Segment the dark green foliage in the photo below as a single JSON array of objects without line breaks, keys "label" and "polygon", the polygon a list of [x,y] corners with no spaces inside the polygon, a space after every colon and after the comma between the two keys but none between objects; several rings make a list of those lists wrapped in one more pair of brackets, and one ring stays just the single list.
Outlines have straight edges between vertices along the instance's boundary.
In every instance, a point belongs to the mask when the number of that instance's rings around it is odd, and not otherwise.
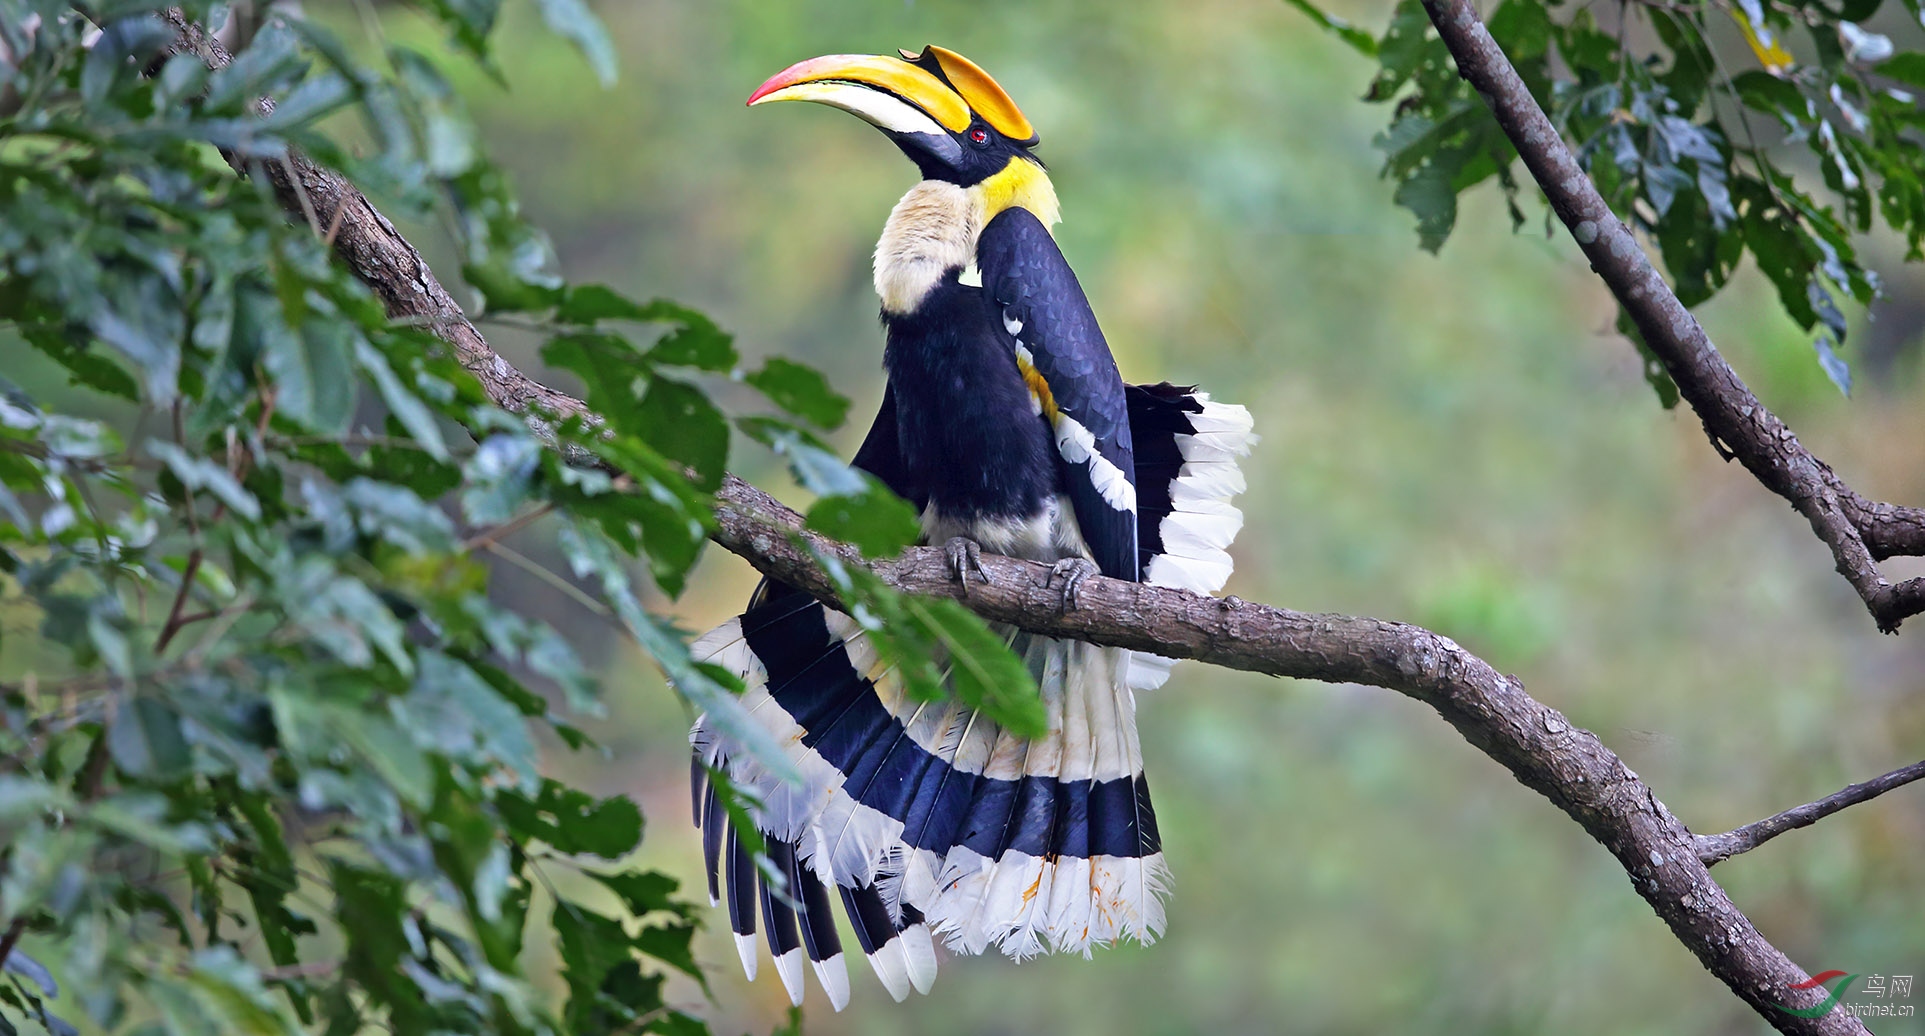
[{"label": "dark green foliage", "polygon": [[[553,535],[582,589],[545,572],[628,633],[688,700],[777,774],[789,764],[740,707],[733,676],[690,659],[685,633],[643,606],[646,589],[678,594],[714,523],[712,496],[728,465],[732,427],[707,390],[725,378],[748,382],[782,412],[820,429],[839,425],[849,406],[815,371],[778,357],[745,374],[732,338],[698,311],[557,279],[544,237],[521,221],[510,184],[487,160],[456,93],[427,56],[384,44],[387,73],[356,64],[322,28],[273,20],[219,72],[161,52],[174,38],[150,2],[91,6],[103,29],[91,48],[80,9],[46,0],[0,0],[0,349],[0,604],[7,616],[0,674],[0,937],[21,942],[0,988],[0,1032],[72,1032],[64,1014],[106,1031],[157,1032],[703,1033],[703,1023],[663,1002],[666,973],[703,977],[690,948],[697,919],[662,874],[613,870],[641,841],[644,818],[629,798],[596,796],[551,776],[543,754],[588,743],[570,719],[598,712],[594,682],[556,629],[488,599],[485,557],[523,528]],[[579,377],[600,422],[550,415],[540,430],[497,408],[426,330],[399,323],[328,254],[327,228],[289,220],[258,172],[295,148],[343,168],[393,211],[452,228],[469,280],[493,310],[529,313],[551,332],[544,356]],[[852,580],[851,607],[901,621],[903,659],[932,691],[936,657],[957,669],[956,693],[1018,723],[1038,707],[1020,664],[973,614]],[[818,500],[811,523],[878,555],[899,549],[918,532],[909,508],[784,417],[750,416],[738,426],[787,455]],[[487,64],[495,0],[424,3],[458,51]],[[613,58],[598,22],[577,0],[540,0],[542,15],[610,79]],[[568,998],[551,1004],[523,951],[552,931]],[[347,112],[362,121],[370,145],[357,157],[317,130],[319,119]],[[547,873],[565,865],[603,886],[601,906],[556,892]]]},{"label": "dark green foliage", "polygon": [[[1850,371],[1839,353],[1848,327],[1839,295],[1868,304],[1878,292],[1877,276],[1859,264],[1854,241],[1880,221],[1907,240],[1910,261],[1925,257],[1925,152],[1919,147],[1925,116],[1909,88],[1925,86],[1917,1],[1861,0],[1838,7],[1806,0],[1783,4],[1633,5],[1605,8],[1546,0],[1505,0],[1488,15],[1489,30],[1573,148],[1613,209],[1654,246],[1682,302],[1693,307],[1720,291],[1748,253],[1772,283],[1786,312],[1813,337],[1820,364],[1842,391],[1850,392]],[[1288,0],[1380,66],[1365,99],[1396,104],[1390,127],[1378,137],[1397,202],[1417,215],[1420,245],[1436,252],[1454,227],[1459,193],[1492,177],[1503,187],[1514,224],[1522,227],[1513,150],[1478,97],[1458,75],[1418,0],[1401,0],[1382,39],[1371,42],[1303,0]],[[1647,351],[1647,375],[1667,407],[1676,402],[1676,389]],[[1860,25],[1874,19],[1897,39]]]}]

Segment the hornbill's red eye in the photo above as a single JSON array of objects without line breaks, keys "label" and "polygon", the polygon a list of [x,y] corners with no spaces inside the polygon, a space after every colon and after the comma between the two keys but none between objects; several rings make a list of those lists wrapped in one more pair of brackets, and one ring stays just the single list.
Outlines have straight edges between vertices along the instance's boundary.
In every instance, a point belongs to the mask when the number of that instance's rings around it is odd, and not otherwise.
[{"label": "hornbill's red eye", "polygon": [[970,130],[968,134],[970,141],[976,144],[982,144],[987,142],[989,135],[987,131],[981,127],[977,127]]}]

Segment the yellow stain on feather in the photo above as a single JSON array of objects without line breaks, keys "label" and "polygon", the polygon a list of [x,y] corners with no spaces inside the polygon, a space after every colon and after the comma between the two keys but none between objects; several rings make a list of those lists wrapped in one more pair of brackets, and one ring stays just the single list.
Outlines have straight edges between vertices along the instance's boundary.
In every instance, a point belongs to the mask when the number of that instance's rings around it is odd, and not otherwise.
[{"label": "yellow stain on feather", "polygon": [[1027,355],[1020,350],[1016,358],[1019,370],[1034,400],[1053,425],[1057,419],[1059,411],[1046,380]]}]

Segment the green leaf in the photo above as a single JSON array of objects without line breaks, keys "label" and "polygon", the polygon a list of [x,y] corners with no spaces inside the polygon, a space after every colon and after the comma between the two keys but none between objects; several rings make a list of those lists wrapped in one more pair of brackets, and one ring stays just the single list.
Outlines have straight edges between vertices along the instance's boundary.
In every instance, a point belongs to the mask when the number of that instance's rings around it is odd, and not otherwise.
[{"label": "green leaf", "polygon": [[1617,330],[1633,343],[1639,354],[1642,374],[1657,396],[1662,407],[1667,410],[1675,408],[1681,398],[1678,388],[1661,361],[1651,349],[1629,314],[1620,307],[1616,323]]},{"label": "green leaf", "polygon": [[425,6],[451,32],[454,42],[475,58],[486,64],[489,58],[488,39],[499,13],[500,0],[426,0]]},{"label": "green leaf", "polygon": [[640,930],[633,941],[635,949],[675,968],[694,978],[707,989],[706,978],[693,955],[692,940],[697,925],[693,922],[646,926]]},{"label": "green leaf", "polygon": [[236,340],[260,348],[260,362],[276,389],[276,413],[314,431],[326,434],[344,430],[351,416],[356,394],[349,339],[338,322],[319,320],[308,322],[298,331],[289,328],[275,295],[253,288],[237,291],[234,333]]},{"label": "green leaf", "polygon": [[831,556],[816,555],[884,663],[898,672],[911,696],[925,701],[939,698],[946,692],[1023,738],[1041,737],[1047,730],[1047,717],[1034,677],[1023,660],[1010,650],[1010,634],[996,632],[959,602],[902,595],[866,570],[844,567]]},{"label": "green leaf", "polygon": [[856,494],[824,496],[809,508],[804,527],[833,539],[849,543],[857,547],[865,557],[874,558],[894,555],[920,538],[923,529],[914,508],[872,477],[864,475],[866,486]]},{"label": "green leaf", "polygon": [[403,920],[412,921],[406,883],[399,878],[338,859],[327,859],[328,878],[335,895],[334,917],[347,945],[341,971],[393,1014],[392,1023],[398,1031],[427,1031],[430,1020],[419,988],[401,966],[411,942]]},{"label": "green leaf", "polygon": [[661,365],[685,366],[707,371],[724,372],[732,369],[739,360],[731,337],[701,313],[661,300],[656,300],[648,307],[646,319],[669,322],[674,328],[653,346],[645,356],[648,361]]},{"label": "green leaf", "polygon": [[695,913],[692,909],[672,898],[679,885],[677,879],[657,871],[641,872],[606,873],[590,872],[591,876],[621,898],[628,911],[636,918],[641,918],[652,912],[664,911],[691,918]]},{"label": "green leaf", "polygon": [[1814,340],[1814,346],[1819,358],[1820,366],[1835,386],[1846,396],[1850,397],[1853,383],[1849,366],[1833,347],[1832,340],[1827,336],[1821,335]]},{"label": "green leaf", "polygon": [[417,656],[415,681],[408,694],[392,703],[398,722],[420,748],[438,753],[481,774],[492,774],[499,765],[522,791],[533,790],[540,780],[537,752],[520,710],[505,699],[471,669],[439,651],[421,650]]},{"label": "green leaf", "polygon": [[636,418],[644,439],[664,456],[685,465],[694,473],[696,486],[710,493],[720,487],[727,465],[730,431],[728,421],[700,389],[682,382],[659,376],[652,380],[636,411]]},{"label": "green leaf", "polygon": [[1547,7],[1539,0],[1505,0],[1492,13],[1487,22],[1489,32],[1513,63],[1520,65],[1542,57],[1548,51],[1553,30]]},{"label": "green leaf", "polygon": [[1308,0],[1284,0],[1285,3],[1309,17],[1319,25],[1336,36],[1358,53],[1368,57],[1374,57],[1378,54],[1377,41],[1370,34],[1353,26],[1345,20],[1324,11]]},{"label": "green leaf", "polygon": [[647,433],[637,414],[641,397],[636,385],[649,371],[633,345],[624,337],[607,331],[580,331],[554,337],[542,347],[541,356],[548,364],[574,372],[583,380],[585,400],[593,411],[607,420],[617,429],[641,439]]},{"label": "green leaf", "polygon": [[22,337],[69,372],[72,384],[81,385],[137,403],[140,397],[140,385],[120,366],[99,352],[72,340],[65,335],[27,328],[20,328]]},{"label": "green leaf", "polygon": [[146,447],[148,453],[164,462],[171,473],[190,491],[208,491],[234,514],[254,522],[262,517],[259,501],[239,483],[228,470],[210,460],[194,456],[176,444],[162,440],[149,440]]},{"label": "green leaf", "polygon": [[108,729],[107,744],[115,766],[129,777],[160,782],[169,782],[190,773],[192,766],[192,753],[182,733],[180,716],[168,704],[154,698],[142,696],[128,700],[117,713]]},{"label": "green leaf", "polygon": [[635,302],[604,285],[586,284],[572,286],[567,289],[555,311],[555,321],[565,324],[591,325],[600,320],[611,319],[642,321],[653,319],[651,308]]},{"label": "green leaf", "polygon": [[215,945],[195,955],[185,983],[190,988],[212,1027],[209,1031],[256,1036],[300,1036],[301,1030],[298,1023],[262,984],[259,973],[229,946]]},{"label": "green leaf", "polygon": [[1457,190],[1450,180],[1450,170],[1434,164],[1419,170],[1399,185],[1394,195],[1394,201],[1417,216],[1420,245],[1425,251],[1437,253],[1453,230],[1457,212]]},{"label": "green leaf", "polygon": [[1907,52],[1897,54],[1878,65],[1875,72],[1879,75],[1890,78],[1914,87],[1925,88],[1925,52]]},{"label": "green leaf", "polygon": [[746,375],[744,381],[759,390],[779,407],[824,429],[832,429],[841,425],[849,408],[849,401],[831,388],[824,377],[812,368],[780,357],[770,357],[761,370]]},{"label": "green leaf", "polygon": [[584,0],[537,0],[543,17],[550,29],[578,46],[605,88],[613,85],[617,77],[617,68],[614,48],[601,21],[588,7]]},{"label": "green leaf", "polygon": [[590,1027],[589,1022],[597,1012],[597,999],[605,979],[620,965],[632,963],[631,939],[620,922],[565,899],[558,900],[551,917],[563,965],[563,975],[570,993],[565,1014],[570,1032],[602,1031]]},{"label": "green leaf", "polygon": [[952,690],[956,698],[1022,738],[1039,738],[1047,732],[1047,715],[1033,677],[1026,665],[1011,651],[1005,635],[991,630],[981,618],[958,602],[908,597],[906,607],[925,627],[947,656]]},{"label": "green leaf", "polygon": [[186,325],[173,290],[160,275],[130,275],[109,281],[106,294],[97,300],[87,324],[94,335],[124,355],[142,373],[146,397],[156,405],[170,404],[176,395],[181,359],[181,344]]},{"label": "green leaf", "polygon": [[200,824],[171,822],[168,818],[169,802],[162,796],[125,792],[84,806],[80,813],[89,823],[161,853],[178,856],[206,854],[213,846],[207,829]]},{"label": "green leaf", "polygon": [[544,842],[560,852],[572,854],[588,853],[610,859],[621,858],[636,848],[642,836],[643,818],[634,802],[622,794],[601,799],[550,779],[542,779],[538,793],[531,797],[517,791],[504,791],[495,801],[509,827],[520,835]]},{"label": "green leaf", "polygon": [[1802,117],[1805,105],[1803,94],[1793,81],[1755,69],[1741,73],[1733,78],[1732,86],[1746,105],[1756,110],[1770,114],[1783,112]]},{"label": "green leaf", "polygon": [[685,636],[664,621],[646,612],[636,599],[627,576],[607,540],[577,523],[564,525],[559,540],[577,575],[594,575],[600,580],[606,597],[632,636],[658,663],[676,690],[707,715],[717,732],[738,744],[744,754],[780,780],[800,781],[800,773],[773,736],[747,713],[738,696],[741,684],[709,667],[697,666],[691,658]]},{"label": "green leaf", "polygon": [[265,30],[257,35],[250,45],[239,52],[227,66],[210,75],[208,91],[201,101],[203,112],[238,115],[248,114],[247,110],[257,98],[277,92],[277,88],[299,75],[303,63],[291,33]]},{"label": "green leaf", "polygon": [[461,266],[463,278],[482,295],[489,313],[531,312],[548,308],[556,303],[560,294],[557,289],[524,279],[504,264],[496,262],[481,263],[469,262]]},{"label": "green leaf", "polygon": [[276,105],[273,111],[261,122],[262,128],[283,132],[296,129],[325,117],[349,103],[354,98],[354,89],[348,81],[335,72],[323,72],[304,81]]},{"label": "green leaf", "polygon": [[390,56],[399,74],[399,81],[413,105],[419,121],[423,154],[430,175],[443,178],[460,176],[474,166],[478,153],[473,127],[458,94],[426,56],[406,47],[390,47]]},{"label": "green leaf", "polygon": [[447,460],[449,455],[435,415],[421,399],[404,385],[384,356],[370,345],[363,343],[356,346],[356,360],[361,369],[371,378],[394,418],[405,428],[411,438],[436,460]]},{"label": "green leaf", "polygon": [[10,774],[0,774],[0,821],[10,826],[24,823],[48,809],[65,809],[70,807],[73,798],[63,789],[43,780]]}]

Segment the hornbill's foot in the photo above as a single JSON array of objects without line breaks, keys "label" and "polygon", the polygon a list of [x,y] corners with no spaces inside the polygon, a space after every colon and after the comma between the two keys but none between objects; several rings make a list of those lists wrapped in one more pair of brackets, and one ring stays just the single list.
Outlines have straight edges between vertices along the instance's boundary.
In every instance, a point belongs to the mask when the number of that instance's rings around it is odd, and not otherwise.
[{"label": "hornbill's foot", "polygon": [[1085,581],[1092,576],[1100,574],[1100,568],[1092,561],[1083,557],[1071,557],[1058,560],[1052,566],[1045,586],[1054,585],[1060,580],[1062,586],[1061,609],[1066,612],[1080,606],[1080,592]]},{"label": "hornbill's foot", "polygon": [[958,536],[948,540],[944,547],[945,556],[950,577],[961,583],[966,592],[971,573],[984,585],[993,585],[993,580],[983,567],[981,561],[981,547],[979,543],[966,537]]}]

